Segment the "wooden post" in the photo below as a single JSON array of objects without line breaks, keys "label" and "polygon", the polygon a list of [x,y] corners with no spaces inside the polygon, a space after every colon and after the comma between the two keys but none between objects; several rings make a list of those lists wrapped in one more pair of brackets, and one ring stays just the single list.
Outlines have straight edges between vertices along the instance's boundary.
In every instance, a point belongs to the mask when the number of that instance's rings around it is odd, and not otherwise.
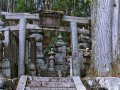
[{"label": "wooden post", "polygon": [[30,52],[30,61],[31,59],[30,63],[36,64],[36,45],[35,38],[30,38],[31,43],[29,44],[31,44],[30,47],[31,47]]},{"label": "wooden post", "polygon": [[80,76],[80,63],[78,51],[78,36],[77,27],[77,23],[75,21],[71,21],[70,24],[71,29],[71,33],[72,39],[71,38],[72,48],[72,59],[73,61],[72,60],[73,66],[73,76]]},{"label": "wooden post", "polygon": [[4,42],[0,41],[0,63],[3,59],[3,43]]},{"label": "wooden post", "polygon": [[4,40],[4,46],[5,44],[4,49],[4,59],[2,63],[2,73],[9,78],[11,77],[11,71],[10,62],[10,58],[9,54],[10,50],[9,46],[10,38],[9,39],[10,35],[10,32],[9,31],[5,31],[4,34],[5,39]]},{"label": "wooden post", "polygon": [[25,49],[26,53],[26,57],[25,64],[28,65],[29,61],[29,40],[27,38],[26,43],[26,51]]},{"label": "wooden post", "polygon": [[26,19],[24,17],[20,19],[19,26],[19,55],[18,68],[18,75],[19,77],[23,75],[24,75],[25,71],[25,64],[24,66],[25,60],[25,44],[26,30]]}]

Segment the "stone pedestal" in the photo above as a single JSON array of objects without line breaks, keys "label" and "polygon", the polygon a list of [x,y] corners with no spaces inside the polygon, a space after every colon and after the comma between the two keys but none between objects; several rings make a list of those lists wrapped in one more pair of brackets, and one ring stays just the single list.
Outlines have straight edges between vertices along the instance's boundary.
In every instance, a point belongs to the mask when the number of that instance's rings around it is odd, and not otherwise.
[{"label": "stone pedestal", "polygon": [[6,58],[3,62],[2,60],[2,74],[9,78],[11,78],[11,71],[10,60]]}]

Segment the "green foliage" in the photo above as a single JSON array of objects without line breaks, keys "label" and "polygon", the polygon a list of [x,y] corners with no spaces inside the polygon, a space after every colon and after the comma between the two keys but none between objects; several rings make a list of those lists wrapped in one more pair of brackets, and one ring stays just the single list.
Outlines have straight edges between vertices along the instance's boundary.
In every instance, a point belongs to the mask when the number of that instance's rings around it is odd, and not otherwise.
[{"label": "green foliage", "polygon": [[52,8],[53,10],[57,10],[60,11],[58,10],[63,11],[66,9],[67,9],[67,0],[56,0],[56,2],[52,4]]},{"label": "green foliage", "polygon": [[30,1],[25,2],[25,0],[18,0],[17,2],[16,0],[16,5],[15,12],[32,12],[35,8],[34,1],[32,0],[28,0]]},{"label": "green foliage", "polygon": [[52,4],[52,9],[58,11],[63,11],[66,13],[64,14],[75,16],[90,16],[90,3],[93,1],[91,0],[55,0],[55,3]]},{"label": "green foliage", "polygon": [[26,11],[26,6],[24,0],[20,0],[22,1],[18,1],[15,9],[15,12],[22,12]]},{"label": "green foliage", "polygon": [[92,3],[94,1],[92,0],[84,0],[85,3],[88,2]]}]

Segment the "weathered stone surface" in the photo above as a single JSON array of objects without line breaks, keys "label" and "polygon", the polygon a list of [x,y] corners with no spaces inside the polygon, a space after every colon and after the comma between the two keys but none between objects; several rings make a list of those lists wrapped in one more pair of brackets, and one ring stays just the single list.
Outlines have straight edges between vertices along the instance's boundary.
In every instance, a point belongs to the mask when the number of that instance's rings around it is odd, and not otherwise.
[{"label": "weathered stone surface", "polygon": [[72,82],[42,82],[42,87],[54,87],[58,88],[59,87],[63,87],[66,88],[64,87],[69,88],[72,87],[70,88],[75,87],[75,84]]},{"label": "weathered stone surface", "polygon": [[41,87],[42,86],[42,82],[32,81],[28,81],[27,86],[32,87]]},{"label": "weathered stone surface", "polygon": [[[23,85],[22,87],[24,87],[24,90],[86,90],[86,89],[82,83],[79,77],[75,76],[77,77],[41,77],[31,76],[27,76],[27,80],[25,77],[25,81],[24,79],[21,83],[21,81],[24,77],[21,78],[19,82],[18,86]],[[17,90],[19,90],[18,88]]]},{"label": "weathered stone surface", "polygon": [[24,90],[26,84],[27,78],[27,76],[21,76],[21,78],[20,79],[16,90]]},{"label": "weathered stone surface", "polygon": [[73,68],[73,76],[80,76],[80,62],[78,48],[78,34],[77,27],[77,23],[73,21],[74,22],[70,22],[70,26],[72,34],[71,32],[71,34],[72,40],[71,38],[72,48],[72,54]]},{"label": "weathered stone surface", "polygon": [[86,90],[86,89],[79,77],[73,77],[74,82],[77,90]]},{"label": "weathered stone surface", "polygon": [[95,80],[99,81],[100,86],[108,89],[109,90],[120,90],[120,78],[118,77],[104,77],[106,78],[102,77],[95,78],[97,79]]},{"label": "weathered stone surface", "polygon": [[[39,18],[39,14],[35,14],[25,13],[14,13],[2,12],[2,15],[5,15],[5,18],[8,19],[15,19],[13,20],[18,19],[19,19],[23,17],[23,16],[28,19],[38,20]],[[81,23],[88,24],[90,19],[90,17],[84,18],[79,17],[67,16],[64,15],[62,20],[65,21],[69,21],[67,22],[72,21],[73,21],[73,20],[79,23]]]},{"label": "weathered stone surface", "polygon": [[2,74],[10,78],[11,76],[11,71],[10,64],[10,60],[6,58],[3,62],[2,60]]},{"label": "weathered stone surface", "polygon": [[26,87],[26,89],[24,90],[76,90],[76,88],[50,88],[40,87],[42,88],[36,87]]},{"label": "weathered stone surface", "polygon": [[120,78],[118,77],[98,77],[94,78],[86,78],[86,80],[90,87],[94,87],[97,86],[99,88],[104,88],[108,90],[120,90]]},{"label": "weathered stone surface", "polygon": [[28,79],[33,81],[46,82],[73,82],[73,79],[69,77],[37,77],[33,76],[35,77],[28,76]]},{"label": "weathered stone surface", "polygon": [[85,49],[90,47],[89,43],[79,43],[79,49]]},{"label": "weathered stone surface", "polygon": [[18,67],[18,77],[19,77],[25,74],[25,64],[24,66],[25,58],[25,45],[26,39],[25,41],[26,37],[26,22],[27,22],[25,17],[24,17],[20,19],[19,24],[19,54]]}]

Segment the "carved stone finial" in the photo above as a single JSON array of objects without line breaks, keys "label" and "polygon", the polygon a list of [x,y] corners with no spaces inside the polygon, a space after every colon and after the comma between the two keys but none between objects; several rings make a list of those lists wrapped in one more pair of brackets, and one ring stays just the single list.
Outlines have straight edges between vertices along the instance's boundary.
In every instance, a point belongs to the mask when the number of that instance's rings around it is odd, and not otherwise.
[{"label": "carved stone finial", "polygon": [[52,55],[54,55],[55,54],[54,49],[55,48],[51,48],[50,52],[47,54]]},{"label": "carved stone finial", "polygon": [[65,46],[66,44],[63,40],[63,38],[61,34],[59,34],[57,42],[56,41],[56,46]]}]

